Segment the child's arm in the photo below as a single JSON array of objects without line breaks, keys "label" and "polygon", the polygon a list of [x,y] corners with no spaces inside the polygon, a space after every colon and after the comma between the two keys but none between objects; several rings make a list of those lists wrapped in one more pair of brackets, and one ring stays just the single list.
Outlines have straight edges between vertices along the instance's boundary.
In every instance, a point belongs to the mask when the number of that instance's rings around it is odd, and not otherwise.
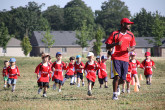
[{"label": "child's arm", "polygon": [[156,69],[155,65],[153,65],[153,68]]},{"label": "child's arm", "polygon": [[18,67],[17,68],[17,75],[20,76],[20,73]]}]

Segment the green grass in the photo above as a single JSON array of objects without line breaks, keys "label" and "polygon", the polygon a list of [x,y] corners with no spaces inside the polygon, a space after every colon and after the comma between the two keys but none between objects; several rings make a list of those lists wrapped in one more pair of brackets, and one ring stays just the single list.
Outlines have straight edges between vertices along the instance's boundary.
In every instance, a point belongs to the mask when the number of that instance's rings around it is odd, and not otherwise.
[{"label": "green grass", "polygon": [[[118,101],[112,101],[112,80],[109,78],[108,83],[109,88],[105,89],[106,88],[99,89],[99,84],[97,79],[93,91],[93,96],[91,97],[87,96],[87,87],[88,86],[78,88],[75,86],[70,86],[69,84],[70,80],[67,80],[65,84],[62,88],[62,92],[58,94],[58,90],[54,91],[52,89],[53,81],[50,82],[50,88],[48,89],[47,96],[49,97],[45,98],[41,97],[42,94],[38,95],[37,92],[38,89],[36,81],[36,75],[34,72],[35,68],[42,60],[38,57],[34,57],[28,58],[18,57],[16,62],[19,69],[21,75],[18,79],[16,87],[16,90],[13,94],[10,89],[4,90],[3,87],[3,79],[1,74],[0,81],[0,110],[28,110],[30,109],[35,110],[39,110],[52,109],[59,110],[64,109],[71,110],[75,109],[82,110],[87,109],[85,110],[107,109],[105,110],[120,109],[138,109],[143,110],[158,109],[162,110],[165,109],[165,74],[164,76],[165,68],[165,59],[161,58],[151,58],[155,61],[157,69],[154,71],[152,85],[149,86],[145,84],[145,81],[142,69],[138,69],[138,73],[143,75],[143,81],[140,81],[141,85],[141,90],[137,93],[133,92],[134,86],[131,86],[131,93],[129,94],[125,93],[120,95]],[[9,59],[9,57],[0,57],[0,68],[3,69],[3,61]],[[109,72],[109,60],[107,63],[107,69]],[[143,60],[143,58],[138,58],[139,62]],[[87,85],[87,81],[85,79],[85,84]],[[65,63],[68,60],[64,59]],[[87,59],[83,59],[84,62]],[[55,61],[55,59],[52,60]]]}]

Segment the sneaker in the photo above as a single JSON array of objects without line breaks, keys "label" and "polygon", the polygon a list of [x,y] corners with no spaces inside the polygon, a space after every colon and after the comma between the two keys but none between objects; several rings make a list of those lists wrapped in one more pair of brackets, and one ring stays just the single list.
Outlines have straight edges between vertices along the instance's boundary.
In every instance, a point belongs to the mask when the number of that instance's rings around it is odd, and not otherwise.
[{"label": "sneaker", "polygon": [[88,96],[92,96],[92,92],[90,91],[88,91],[87,94]]},{"label": "sneaker", "polygon": [[117,94],[113,94],[112,100],[118,100]]},{"label": "sneaker", "polygon": [[120,87],[118,85],[117,90],[117,95],[120,95]]},{"label": "sneaker", "polygon": [[76,85],[76,82],[74,82],[73,85]]},{"label": "sneaker", "polygon": [[9,88],[10,86],[8,83],[7,87]]},{"label": "sneaker", "polygon": [[75,85],[72,83],[70,83],[70,85]]},{"label": "sneaker", "polygon": [[130,90],[127,90],[127,93],[130,93]]},{"label": "sneaker", "polygon": [[38,94],[40,94],[42,90],[42,89],[39,88],[38,90]]},{"label": "sneaker", "polygon": [[125,89],[122,89],[122,93],[125,93]]},{"label": "sneaker", "polygon": [[105,86],[105,88],[108,88],[108,86]]},{"label": "sneaker", "polygon": [[53,88],[53,90],[56,90],[56,87],[54,83]]},{"label": "sneaker", "polygon": [[78,84],[77,87],[80,87],[80,84]]},{"label": "sneaker", "polygon": [[6,85],[4,85],[4,88],[6,88]]},{"label": "sneaker", "polygon": [[140,89],[140,85],[138,85],[138,89]]},{"label": "sneaker", "polygon": [[59,89],[58,92],[61,92],[61,89]]},{"label": "sneaker", "polygon": [[83,86],[85,86],[84,82],[82,85]]},{"label": "sneaker", "polygon": [[14,88],[13,90],[12,88],[12,92],[15,92]]},{"label": "sneaker", "polygon": [[149,81],[146,81],[146,84],[149,85]]},{"label": "sneaker", "polygon": [[47,95],[45,94],[43,94],[43,97],[47,97]]}]

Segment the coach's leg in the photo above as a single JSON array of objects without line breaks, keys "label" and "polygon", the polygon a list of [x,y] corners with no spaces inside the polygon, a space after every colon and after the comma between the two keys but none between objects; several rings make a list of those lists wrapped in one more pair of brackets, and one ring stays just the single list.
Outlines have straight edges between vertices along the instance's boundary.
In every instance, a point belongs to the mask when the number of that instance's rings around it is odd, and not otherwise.
[{"label": "coach's leg", "polygon": [[113,92],[117,92],[117,89],[119,80],[119,76],[115,76],[113,80]]}]

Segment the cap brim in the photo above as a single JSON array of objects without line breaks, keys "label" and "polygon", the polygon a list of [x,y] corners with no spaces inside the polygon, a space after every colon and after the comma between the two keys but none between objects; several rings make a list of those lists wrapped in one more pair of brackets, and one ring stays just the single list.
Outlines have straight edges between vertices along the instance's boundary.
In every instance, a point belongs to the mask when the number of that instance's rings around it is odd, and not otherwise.
[{"label": "cap brim", "polygon": [[126,22],[129,24],[134,24],[134,22]]}]

